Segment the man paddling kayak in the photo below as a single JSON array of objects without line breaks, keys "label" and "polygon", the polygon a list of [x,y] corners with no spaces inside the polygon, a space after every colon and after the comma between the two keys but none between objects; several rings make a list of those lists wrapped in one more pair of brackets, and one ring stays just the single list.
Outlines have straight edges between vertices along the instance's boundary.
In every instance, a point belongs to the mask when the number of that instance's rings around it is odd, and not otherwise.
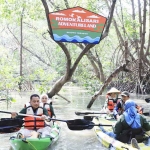
[{"label": "man paddling kayak", "polygon": [[11,118],[24,118],[24,129],[21,129],[19,132],[21,136],[22,133],[23,137],[29,137],[33,135],[33,133],[35,137],[36,136],[35,133],[36,130],[37,136],[40,132],[42,134],[42,138],[43,137],[48,133],[50,132],[51,128],[47,126],[45,126],[45,122],[44,121],[48,115],[48,111],[43,107],[42,103],[40,103],[40,99],[39,95],[35,94],[34,94],[30,96],[30,103],[27,103],[29,104],[18,113],[22,114],[33,115],[39,116],[42,118],[36,118],[31,116],[27,116],[27,117],[17,115],[16,111],[15,113],[14,111],[11,116],[13,117]]},{"label": "man paddling kayak", "polygon": [[[113,111],[113,112],[115,119],[118,119],[119,118],[119,114],[120,115],[124,112],[125,108],[124,109],[125,105],[125,102],[129,100],[130,100],[130,96],[129,92],[125,91],[124,90],[121,94],[122,100],[118,102]],[[137,110],[138,113],[143,114],[143,108],[140,106],[136,104],[135,106]]]}]

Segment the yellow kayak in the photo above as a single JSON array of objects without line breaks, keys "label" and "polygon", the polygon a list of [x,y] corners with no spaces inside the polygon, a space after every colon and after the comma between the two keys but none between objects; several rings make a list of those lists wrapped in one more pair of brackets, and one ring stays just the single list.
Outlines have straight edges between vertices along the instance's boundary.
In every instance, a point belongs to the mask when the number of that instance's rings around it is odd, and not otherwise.
[{"label": "yellow kayak", "polygon": [[[115,139],[104,133],[99,126],[95,126],[94,128],[94,132],[95,132],[98,139],[101,143],[101,144],[107,148],[109,148],[109,150],[137,150],[137,148],[134,148],[130,145],[132,144],[126,144]],[[95,117],[94,116],[93,121],[96,124],[113,125],[115,124],[115,120],[113,119],[107,119],[103,117]],[[140,148],[140,150],[150,150],[150,143],[148,147],[145,143],[138,143],[138,144]],[[107,131],[112,131],[112,127],[110,126],[103,126],[103,128]],[[149,133],[146,134],[150,135],[150,131]]]}]

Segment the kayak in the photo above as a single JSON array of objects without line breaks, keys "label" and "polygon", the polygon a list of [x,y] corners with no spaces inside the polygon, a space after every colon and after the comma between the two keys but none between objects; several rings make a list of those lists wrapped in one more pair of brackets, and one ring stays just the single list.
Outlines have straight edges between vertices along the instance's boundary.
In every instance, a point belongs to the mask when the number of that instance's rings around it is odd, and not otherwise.
[{"label": "kayak", "polygon": [[[108,148],[110,150],[136,150],[138,149],[131,146],[133,145],[129,144],[126,144],[115,139],[111,137],[102,131],[103,129],[108,132],[113,131],[112,128],[112,126],[102,126],[102,128],[101,128],[98,126],[94,126],[94,131],[98,139],[104,147]],[[109,125],[114,125],[116,121],[114,120],[116,119],[111,119],[111,117],[94,117],[92,122],[96,123],[94,124]],[[147,145],[149,144],[147,144],[143,142],[144,143],[138,143],[138,144],[140,148],[140,150],[150,150],[150,143],[148,147]],[[150,130],[149,133],[147,131],[147,135],[148,133],[150,136]]]},{"label": "kayak", "polygon": [[14,136],[10,137],[10,141],[11,147],[13,150],[45,150],[51,145],[58,140],[60,133],[60,127],[58,123],[54,122],[54,124],[50,127],[52,128],[50,134],[48,136],[44,137],[32,138],[33,137],[25,138],[19,138],[18,139],[17,134]]}]

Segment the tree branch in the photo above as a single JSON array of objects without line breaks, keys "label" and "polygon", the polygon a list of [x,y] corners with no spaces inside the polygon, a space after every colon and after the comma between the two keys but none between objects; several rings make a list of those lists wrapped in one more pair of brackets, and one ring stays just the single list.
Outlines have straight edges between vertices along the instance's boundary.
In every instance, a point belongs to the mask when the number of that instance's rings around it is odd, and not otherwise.
[{"label": "tree branch", "polygon": [[66,8],[70,8],[69,5],[68,0],[64,0]]},{"label": "tree branch", "polygon": [[[112,4],[110,9],[110,13],[106,24],[106,27],[103,33],[101,40],[105,38],[108,34],[109,30],[112,20],[115,6],[116,2],[116,0],[112,0],[113,3]],[[107,3],[108,3],[107,0],[105,0],[106,2]]]}]

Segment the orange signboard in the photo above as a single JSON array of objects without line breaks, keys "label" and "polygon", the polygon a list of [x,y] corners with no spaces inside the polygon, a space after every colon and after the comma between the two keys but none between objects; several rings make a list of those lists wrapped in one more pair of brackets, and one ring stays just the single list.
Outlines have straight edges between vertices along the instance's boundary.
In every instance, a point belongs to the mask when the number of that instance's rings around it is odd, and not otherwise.
[{"label": "orange signboard", "polygon": [[102,34],[105,24],[107,19],[104,17],[98,14],[92,12],[80,7],[76,7],[51,13],[49,15],[52,31],[54,40],[56,41],[63,42],[83,43],[86,43],[97,44],[100,42],[100,38]]}]

